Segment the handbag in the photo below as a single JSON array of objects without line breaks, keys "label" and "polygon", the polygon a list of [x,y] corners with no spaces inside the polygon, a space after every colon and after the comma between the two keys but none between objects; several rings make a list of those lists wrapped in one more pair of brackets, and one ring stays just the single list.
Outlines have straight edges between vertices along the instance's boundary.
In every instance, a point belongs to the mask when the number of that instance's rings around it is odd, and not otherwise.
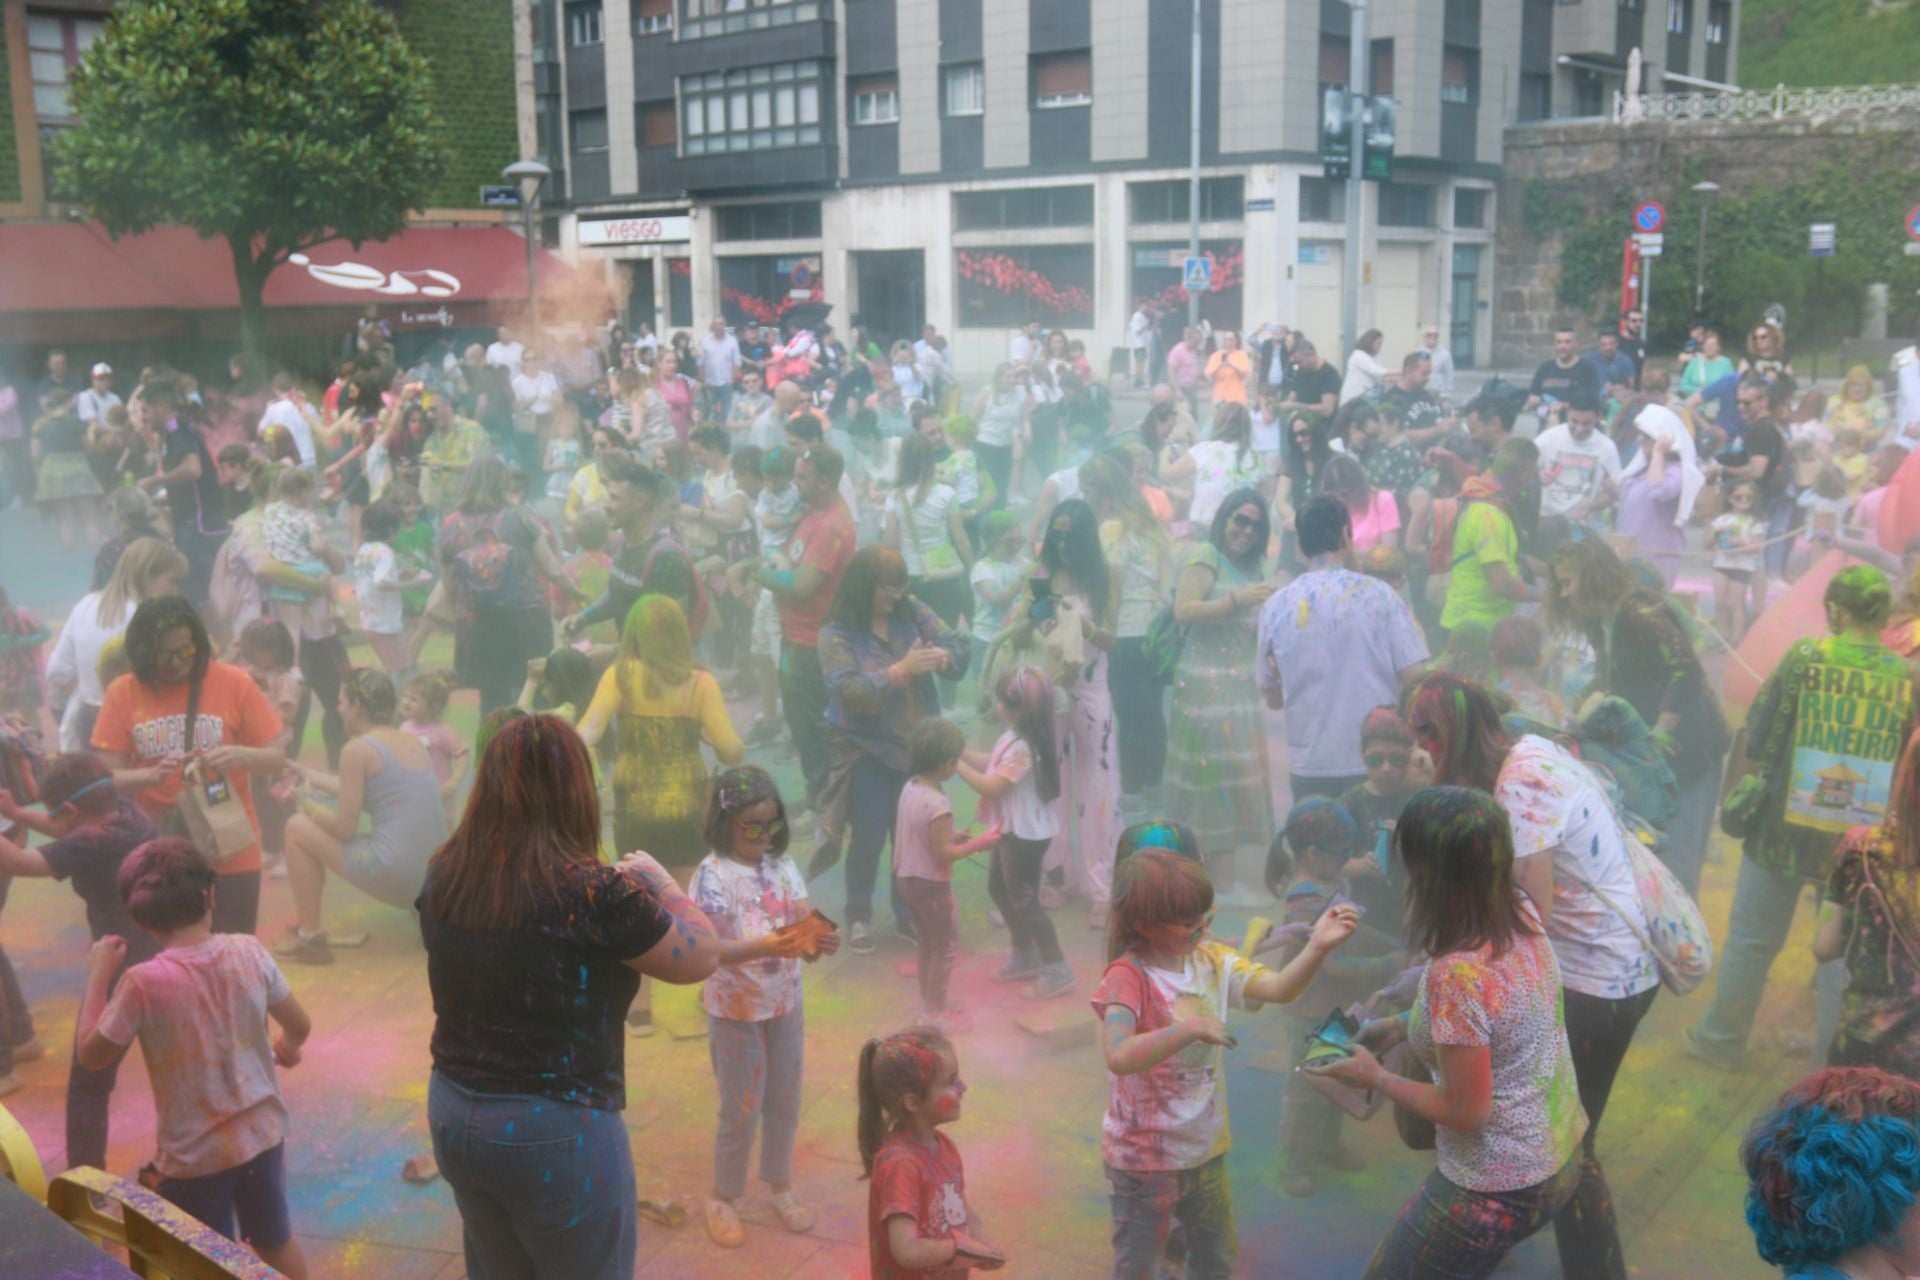
[{"label": "handbag", "polygon": [[[158,825],[164,834],[189,840],[216,871],[258,842],[258,836],[239,796],[224,775],[207,776],[198,761],[191,761],[183,768],[184,787],[174,808],[166,813]],[[202,684],[197,679],[190,686],[182,743],[190,751],[194,746]]]},{"label": "handbag", "polygon": [[1722,803],[1720,821],[1721,830],[1728,836],[1738,840],[1746,840],[1758,826],[1767,791],[1766,780],[1758,773],[1749,773],[1738,782]]}]

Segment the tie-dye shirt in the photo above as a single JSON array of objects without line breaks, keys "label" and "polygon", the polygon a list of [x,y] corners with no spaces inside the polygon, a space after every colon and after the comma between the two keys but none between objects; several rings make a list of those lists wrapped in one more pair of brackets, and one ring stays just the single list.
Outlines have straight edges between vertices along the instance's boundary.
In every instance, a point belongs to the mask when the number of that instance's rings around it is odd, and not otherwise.
[{"label": "tie-dye shirt", "polygon": [[[805,918],[810,911],[806,884],[792,858],[770,853],[755,863],[746,863],[711,852],[695,870],[689,897],[711,920],[719,937],[728,941],[752,941]],[[711,1016],[739,1021],[766,1021],[788,1013],[803,1002],[801,963],[798,959],[760,958],[743,964],[718,966],[702,987],[702,1006]]]},{"label": "tie-dye shirt", "polygon": [[[1221,1047],[1196,1041],[1147,1070],[1125,1076],[1110,1074],[1110,1099],[1103,1123],[1102,1156],[1108,1167],[1136,1172],[1191,1170],[1226,1152],[1231,1144]],[[1245,1009],[1244,989],[1249,980],[1270,970],[1217,941],[1205,940],[1187,956],[1181,971],[1162,970],[1127,955],[1109,965],[1092,1000],[1093,1013],[1104,1021],[1108,1006],[1120,1006],[1133,1014],[1135,1034],[1147,1034],[1192,1017],[1223,1017],[1229,1007]]]},{"label": "tie-dye shirt", "polygon": [[1546,738],[1526,735],[1513,746],[1501,770],[1493,793],[1512,824],[1515,862],[1533,856],[1550,856],[1553,868],[1552,913],[1548,930],[1566,988],[1593,997],[1619,1000],[1659,986],[1658,958],[1642,940],[1648,934],[1640,897],[1618,821],[1600,783],[1586,765]]},{"label": "tie-dye shirt", "polygon": [[1409,1024],[1409,1044],[1443,1081],[1437,1046],[1487,1046],[1491,1057],[1492,1105],[1486,1126],[1476,1133],[1437,1127],[1438,1171],[1453,1184],[1471,1191],[1500,1192],[1532,1187],[1549,1179],[1566,1164],[1586,1132],[1587,1118],[1580,1102],[1564,1022],[1560,974],[1551,945],[1542,934],[1518,935],[1501,955],[1488,947],[1433,956],[1423,973]]}]

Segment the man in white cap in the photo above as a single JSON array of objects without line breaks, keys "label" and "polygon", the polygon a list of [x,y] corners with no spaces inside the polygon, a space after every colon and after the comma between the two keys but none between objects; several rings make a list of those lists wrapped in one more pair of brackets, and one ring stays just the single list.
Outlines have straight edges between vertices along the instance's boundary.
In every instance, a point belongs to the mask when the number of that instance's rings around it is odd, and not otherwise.
[{"label": "man in white cap", "polygon": [[79,392],[74,410],[83,423],[91,424],[104,419],[109,410],[123,403],[122,398],[112,391],[113,371],[108,364],[101,362],[91,366],[89,388]]}]

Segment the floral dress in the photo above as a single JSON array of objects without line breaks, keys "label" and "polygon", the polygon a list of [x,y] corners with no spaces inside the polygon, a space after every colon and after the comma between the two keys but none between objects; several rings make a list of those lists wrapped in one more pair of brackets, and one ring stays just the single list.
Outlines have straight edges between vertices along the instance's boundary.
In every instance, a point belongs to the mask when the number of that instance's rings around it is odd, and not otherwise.
[{"label": "floral dress", "polygon": [[[1270,786],[1268,739],[1262,697],[1255,678],[1258,611],[1239,608],[1224,618],[1191,623],[1173,684],[1165,790],[1167,818],[1192,828],[1203,852],[1220,857],[1241,846],[1264,848],[1271,840],[1276,826]],[[1204,566],[1215,575],[1208,599],[1256,584],[1257,579],[1241,570],[1208,542],[1195,549],[1186,564]]]},{"label": "floral dress", "polygon": [[1848,835],[1828,879],[1824,898],[1841,909],[1847,921],[1846,965],[1849,979],[1838,1028],[1828,1056],[1829,1065],[1871,1067],[1920,1081],[1920,955],[1920,868],[1902,864],[1885,827],[1857,829]]}]

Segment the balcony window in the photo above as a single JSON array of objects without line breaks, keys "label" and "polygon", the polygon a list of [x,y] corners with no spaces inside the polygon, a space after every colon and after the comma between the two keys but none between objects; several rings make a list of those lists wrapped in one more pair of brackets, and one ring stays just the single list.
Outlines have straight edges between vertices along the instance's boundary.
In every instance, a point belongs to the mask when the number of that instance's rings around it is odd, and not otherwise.
[{"label": "balcony window", "polygon": [[1487,216],[1490,192],[1480,188],[1456,188],[1454,192],[1454,214],[1453,221],[1456,228],[1469,229],[1484,229],[1487,225]]},{"label": "balcony window", "polygon": [[1394,42],[1391,38],[1371,41],[1370,56],[1371,94],[1391,97],[1394,91]]},{"label": "balcony window", "polygon": [[721,241],[807,239],[818,239],[822,232],[822,207],[819,201],[793,201],[721,206],[716,209],[716,238]]},{"label": "balcony window", "polygon": [[816,145],[822,141],[820,101],[820,63],[809,60],[726,70],[685,77],[681,80],[683,155],[694,156]]},{"label": "balcony window", "polygon": [[[1190,182],[1186,179],[1128,183],[1129,221],[1134,224],[1183,223],[1189,220],[1190,198]],[[1244,202],[1244,179],[1236,176],[1202,178],[1200,217],[1202,221],[1237,221],[1242,217]]]},{"label": "balcony window", "polygon": [[68,85],[71,71],[104,28],[104,19],[94,17],[29,11],[27,18],[29,58],[36,116],[42,124],[64,124],[73,121],[68,101]]},{"label": "balcony window", "polygon": [[1314,176],[1304,176],[1300,179],[1299,192],[1300,220],[1304,222],[1335,223],[1344,221],[1346,194],[1344,181]]},{"label": "balcony window", "polygon": [[1322,88],[1333,87],[1346,87],[1349,81],[1350,41],[1344,37],[1321,35],[1319,47],[1319,82]]},{"label": "balcony window", "polygon": [[980,191],[957,192],[954,196],[954,226],[959,231],[1011,228],[1089,226],[1093,225],[1094,203],[1092,186],[1022,187]]},{"label": "balcony window", "polygon": [[1731,14],[1730,5],[1720,0],[1716,0],[1708,6],[1705,35],[1706,44],[1715,45],[1724,45],[1727,41],[1727,35]]},{"label": "balcony window", "polygon": [[1431,227],[1435,225],[1434,198],[1435,190],[1433,186],[1390,182],[1380,182],[1378,186],[1378,221],[1381,226],[1402,227]]},{"label": "balcony window", "polygon": [[671,101],[641,104],[638,108],[639,117],[637,131],[642,147],[674,147],[678,140],[678,117],[675,103]]},{"label": "balcony window", "polygon": [[1668,10],[1667,31],[1673,35],[1687,35],[1691,25],[1691,0],[1668,0]]},{"label": "balcony window", "polygon": [[859,126],[897,123],[900,117],[897,76],[869,78],[850,82],[848,91],[852,101],[852,125]]},{"label": "balcony window", "polygon": [[566,7],[567,28],[569,44],[574,47],[595,46],[603,44],[603,9],[601,3],[597,0],[593,3],[571,4]]},{"label": "balcony window", "polygon": [[1083,51],[1036,56],[1032,60],[1034,103],[1036,110],[1085,106],[1092,104],[1092,73],[1090,53]]},{"label": "balcony window", "polygon": [[978,62],[948,66],[943,70],[944,102],[945,115],[952,117],[979,116],[984,114],[984,66]]},{"label": "balcony window", "polygon": [[1450,45],[1443,49],[1441,88],[1441,102],[1470,106],[1475,105],[1477,100],[1478,51]]},{"label": "balcony window", "polygon": [[608,146],[608,127],[607,112],[603,109],[573,111],[570,116],[570,125],[572,149],[577,152],[605,151]]},{"label": "balcony window", "polygon": [[691,39],[767,29],[820,19],[822,8],[818,0],[682,0],[682,39]]},{"label": "balcony window", "polygon": [[673,0],[632,0],[632,32],[637,36],[670,33],[673,28]]}]

